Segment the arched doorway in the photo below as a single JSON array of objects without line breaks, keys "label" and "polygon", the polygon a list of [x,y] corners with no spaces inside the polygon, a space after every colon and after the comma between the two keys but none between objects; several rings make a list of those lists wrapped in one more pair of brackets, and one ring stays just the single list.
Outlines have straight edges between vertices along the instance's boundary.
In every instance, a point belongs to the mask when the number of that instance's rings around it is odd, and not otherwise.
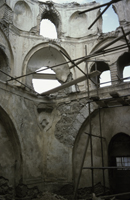
[{"label": "arched doorway", "polygon": [[[109,144],[108,150],[109,162],[109,166],[113,166],[118,167],[120,168],[110,169],[109,172],[109,176],[110,186],[113,192],[116,193],[122,193],[129,192],[130,190],[130,151],[130,136],[124,133],[118,133],[112,138]],[[126,196],[127,197],[123,197],[123,199],[129,199],[130,197]],[[121,168],[122,167],[124,168]]]}]

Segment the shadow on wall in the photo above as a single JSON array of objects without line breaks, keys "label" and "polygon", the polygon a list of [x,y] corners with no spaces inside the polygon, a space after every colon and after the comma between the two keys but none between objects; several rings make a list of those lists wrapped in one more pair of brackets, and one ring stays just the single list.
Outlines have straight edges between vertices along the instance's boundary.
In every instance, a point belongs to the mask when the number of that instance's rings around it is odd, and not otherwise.
[{"label": "shadow on wall", "polygon": [[16,130],[10,118],[7,113],[6,113],[2,107],[0,107],[0,176],[2,176],[9,180],[9,185],[13,187],[18,183],[22,176],[22,169],[21,152],[20,145]]},{"label": "shadow on wall", "polygon": [[[8,60],[6,55],[2,49],[0,47],[0,70],[1,70],[6,73],[9,74],[10,70]],[[0,80],[5,81],[7,80],[8,76],[5,74],[1,72],[0,75]]]}]

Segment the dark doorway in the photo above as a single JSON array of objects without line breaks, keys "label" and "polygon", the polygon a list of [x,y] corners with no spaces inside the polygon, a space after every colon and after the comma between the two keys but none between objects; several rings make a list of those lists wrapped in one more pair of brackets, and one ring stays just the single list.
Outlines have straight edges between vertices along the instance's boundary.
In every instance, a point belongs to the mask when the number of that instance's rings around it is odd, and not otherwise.
[{"label": "dark doorway", "polygon": [[[109,158],[109,166],[115,166],[120,168],[115,169],[111,169],[109,170],[109,174],[110,186],[114,194],[115,193],[121,193],[130,192],[130,136],[129,136],[126,134],[122,133],[118,133],[111,139],[108,150]],[[123,199],[130,199],[130,195],[128,196],[123,197]],[[121,168],[122,167],[124,168]]]}]

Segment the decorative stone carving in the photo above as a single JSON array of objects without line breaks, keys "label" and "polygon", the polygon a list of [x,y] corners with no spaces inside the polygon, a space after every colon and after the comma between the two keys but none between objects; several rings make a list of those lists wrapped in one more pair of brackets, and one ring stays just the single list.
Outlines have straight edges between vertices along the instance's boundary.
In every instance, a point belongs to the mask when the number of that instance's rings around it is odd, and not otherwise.
[{"label": "decorative stone carving", "polygon": [[44,129],[49,123],[47,120],[48,119],[43,119],[41,123],[39,124],[41,124]]},{"label": "decorative stone carving", "polygon": [[39,116],[38,117],[40,125],[41,123],[42,128],[46,128],[48,126],[49,122],[51,122],[50,118],[51,120],[51,114],[53,110],[53,106],[52,105],[48,105],[43,103],[40,103],[37,107],[38,114]]}]

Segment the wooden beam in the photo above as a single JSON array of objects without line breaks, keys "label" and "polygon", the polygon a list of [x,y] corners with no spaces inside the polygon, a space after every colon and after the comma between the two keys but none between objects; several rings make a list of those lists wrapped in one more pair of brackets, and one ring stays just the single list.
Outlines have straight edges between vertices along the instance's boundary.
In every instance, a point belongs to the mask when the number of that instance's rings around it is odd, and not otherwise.
[{"label": "wooden beam", "polygon": [[[60,90],[64,89],[71,86],[83,81],[85,81],[87,78],[87,76],[83,76],[81,77],[80,77],[76,79],[66,83],[60,86],[45,92],[44,92],[39,95],[48,95],[59,91]],[[102,73],[99,71],[95,71],[91,72],[89,75],[88,73],[88,78],[91,78],[99,75]]]},{"label": "wooden beam", "polygon": [[49,74],[41,73],[37,73],[33,75],[33,78],[36,79],[47,79],[56,80],[56,74]]}]

